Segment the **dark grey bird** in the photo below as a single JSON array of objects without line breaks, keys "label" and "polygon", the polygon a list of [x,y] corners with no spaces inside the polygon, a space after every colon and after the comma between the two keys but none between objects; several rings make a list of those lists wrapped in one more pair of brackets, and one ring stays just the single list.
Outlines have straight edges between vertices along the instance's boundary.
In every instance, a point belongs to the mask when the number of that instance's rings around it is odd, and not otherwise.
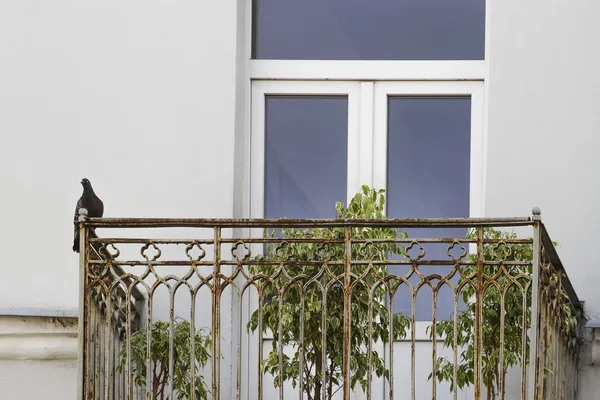
[{"label": "dark grey bird", "polygon": [[74,217],[74,234],[73,251],[79,253],[79,227],[78,223],[79,215],[79,210],[82,208],[87,209],[88,213],[87,217],[98,218],[102,218],[104,209],[103,202],[96,195],[89,180],[84,177],[81,182],[83,189],[83,193],[76,205]]}]

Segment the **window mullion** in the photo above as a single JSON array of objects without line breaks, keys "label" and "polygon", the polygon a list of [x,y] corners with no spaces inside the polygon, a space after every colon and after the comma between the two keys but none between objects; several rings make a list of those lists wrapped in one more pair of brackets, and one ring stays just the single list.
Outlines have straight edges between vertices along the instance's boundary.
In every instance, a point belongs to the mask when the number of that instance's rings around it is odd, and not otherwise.
[{"label": "window mullion", "polygon": [[[362,82],[360,90],[360,151],[358,160],[359,178],[359,184],[357,189],[362,185],[366,185],[373,186],[373,173],[372,169],[373,165],[373,144],[374,102],[374,82]],[[354,194],[358,191],[354,189]]]},{"label": "window mullion", "polygon": [[349,87],[348,94],[348,133],[347,156],[347,201],[350,201],[351,197],[360,189],[361,179],[360,165],[362,146],[361,138],[362,130],[362,118],[361,120],[362,99],[361,84],[352,82]]},{"label": "window mullion", "polygon": [[373,144],[372,153],[373,155],[371,164],[372,174],[372,184],[374,188],[387,190],[387,129],[388,118],[387,114],[388,108],[387,106],[388,96],[384,88],[380,85],[376,84],[373,91],[373,107],[374,111],[373,132]]}]

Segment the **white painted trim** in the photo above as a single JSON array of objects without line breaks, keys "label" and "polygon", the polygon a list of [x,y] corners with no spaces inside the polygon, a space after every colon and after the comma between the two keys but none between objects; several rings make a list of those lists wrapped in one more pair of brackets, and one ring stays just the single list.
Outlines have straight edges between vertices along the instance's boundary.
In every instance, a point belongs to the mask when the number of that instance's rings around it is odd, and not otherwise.
[{"label": "white painted trim", "polygon": [[487,131],[484,123],[486,115],[484,104],[484,89],[483,82],[475,87],[471,94],[471,129],[470,170],[471,174],[470,179],[470,217],[484,217],[485,185],[485,180],[486,156],[485,147]]},{"label": "white painted trim", "polygon": [[491,12],[493,1],[491,0],[486,0],[485,31],[485,50],[484,57],[485,61],[484,66],[483,95],[483,124],[482,151],[483,163],[481,173],[482,177],[481,186],[481,192],[480,213],[483,218],[485,215],[486,183],[487,171],[487,150],[489,123],[489,104],[490,82],[490,71],[491,25]]},{"label": "white painted trim", "polygon": [[[244,97],[241,102],[236,100],[236,107],[241,107],[236,111],[242,114],[242,123],[238,129],[242,129],[242,132],[235,132],[235,140],[242,140],[241,153],[236,153],[236,157],[241,157],[242,170],[239,182],[236,175],[235,183],[241,182],[241,193],[237,200],[241,202],[241,215],[233,215],[237,217],[250,218],[250,188],[251,160],[249,156],[251,144],[252,83],[249,78],[249,74],[252,45],[252,1],[237,0],[238,14],[238,20],[243,20],[243,27],[237,26],[238,32],[236,46],[242,46],[241,54],[237,54],[238,74],[236,78],[242,87],[235,95]],[[247,298],[239,303],[241,310],[241,321],[236,322],[238,314],[234,312],[238,300],[236,291],[231,289],[231,333],[232,341],[240,346],[241,362],[238,372],[237,357],[237,349],[232,346],[229,366],[231,381],[229,397],[234,399],[237,389],[237,374],[240,373],[240,387],[249,388],[250,380],[247,373],[241,371],[250,371],[251,357],[244,351],[251,348],[249,337],[242,334],[238,336],[238,330],[246,331],[242,321],[247,321],[251,313],[251,303]],[[240,229],[240,235],[249,235],[249,231]],[[248,389],[240,391],[245,394],[244,400],[248,399]]]},{"label": "white painted trim", "polygon": [[77,318],[57,317],[17,316],[0,316],[0,360],[76,360],[78,356]]},{"label": "white painted trim", "polygon": [[262,218],[264,215],[264,206],[262,200],[264,197],[264,180],[265,128],[265,94],[260,85],[254,83],[252,86],[252,110],[251,121],[250,144],[250,154],[247,155],[250,162],[250,180],[249,217],[256,218]]},{"label": "white painted trim", "polygon": [[243,118],[244,122],[242,136],[244,141],[243,146],[242,197],[241,218],[249,218],[250,214],[250,174],[251,170],[250,159],[247,155],[250,154],[251,143],[252,103],[252,82],[249,78],[250,64],[250,60],[252,48],[252,2],[242,0],[238,0],[239,7],[243,7],[245,29],[244,36],[244,49],[243,60],[244,64],[243,71],[239,71],[244,75],[244,93],[243,91],[244,100],[242,104],[243,108]]},{"label": "white painted trim", "polygon": [[264,218],[265,140],[265,98],[269,95],[346,95],[348,99],[348,162],[347,166],[348,198],[354,194],[356,182],[360,181],[359,165],[356,161],[360,155],[361,140],[360,135],[361,122],[360,117],[361,104],[360,91],[361,87],[359,83],[349,82],[308,82],[286,81],[255,81],[252,85],[252,120],[250,153],[247,155],[250,160],[250,218]]},{"label": "white painted trim", "polygon": [[349,182],[349,198],[360,191],[360,185],[367,185],[372,187],[372,173],[371,168],[373,161],[374,113],[374,82],[361,82],[361,89],[360,125],[360,151],[358,156],[353,160],[358,160],[360,181],[351,190]]},{"label": "white painted trim", "polygon": [[483,172],[485,161],[485,155],[483,151],[484,136],[483,117],[483,82],[463,82],[451,81],[449,82],[380,82],[375,84],[374,146],[373,169],[373,184],[375,188],[387,189],[387,145],[388,127],[387,108],[388,96],[454,96],[466,95],[471,96],[471,145],[470,180],[470,217],[477,217],[482,216],[482,205],[484,194],[483,190],[485,176]]},{"label": "white painted trim", "polygon": [[412,60],[408,61],[334,60],[250,60],[250,79],[257,80],[338,80],[347,81],[351,80],[366,81],[422,80],[484,80],[486,71],[486,62],[482,60],[474,61],[426,61]]}]

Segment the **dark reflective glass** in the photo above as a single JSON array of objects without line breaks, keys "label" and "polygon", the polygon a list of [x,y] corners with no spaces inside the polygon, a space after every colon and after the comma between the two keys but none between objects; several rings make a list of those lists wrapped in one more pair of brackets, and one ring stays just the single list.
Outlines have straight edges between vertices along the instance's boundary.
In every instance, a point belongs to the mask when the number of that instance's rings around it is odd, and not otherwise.
[{"label": "dark reflective glass", "polygon": [[480,60],[484,59],[485,25],[485,0],[254,0],[253,58],[262,59],[358,60]]},{"label": "dark reflective glass", "polygon": [[315,96],[268,96],[266,100],[265,211],[265,218],[335,218],[335,201],[346,201],[347,175],[347,151],[348,105],[347,97]]},{"label": "dark reflective glass", "polygon": [[[393,218],[428,218],[469,217],[470,177],[470,142],[471,100],[467,97],[390,97],[388,105],[388,198],[387,215]],[[410,229],[409,237],[447,237],[464,238],[466,233],[465,229]],[[428,295],[418,295],[416,307],[417,320],[432,320],[432,302],[431,289]],[[438,298],[437,319],[447,319],[453,311],[453,298],[448,290]],[[424,245],[426,252],[425,259],[452,260],[446,253],[447,244]],[[394,311],[411,315],[411,297],[407,290],[395,296]],[[420,272],[426,276],[433,274],[448,275],[452,266],[419,266]],[[403,276],[411,269],[403,266],[391,267],[389,271]],[[410,280],[413,285],[421,279],[413,275]],[[452,281],[459,280],[457,275]]]}]

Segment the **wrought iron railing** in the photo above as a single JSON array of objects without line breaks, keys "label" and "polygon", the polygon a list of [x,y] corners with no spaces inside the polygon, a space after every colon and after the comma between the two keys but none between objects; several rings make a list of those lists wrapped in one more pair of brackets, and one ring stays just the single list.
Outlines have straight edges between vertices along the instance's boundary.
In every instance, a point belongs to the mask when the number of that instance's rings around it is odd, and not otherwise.
[{"label": "wrought iron railing", "polygon": [[[131,278],[124,277],[125,273],[120,266],[114,265],[110,274],[102,273],[102,267],[95,265],[89,265],[88,261],[102,261],[106,259],[99,251],[99,245],[87,245],[85,253],[87,274],[88,278],[93,275],[99,278],[94,284],[86,286],[86,298],[80,298],[80,307],[85,303],[85,314],[79,316],[86,326],[85,334],[79,334],[80,350],[85,358],[86,398],[93,399],[124,399],[126,387],[123,374],[117,371],[119,352],[124,342],[128,325],[132,332],[140,328],[140,310],[145,300],[144,296],[138,288],[131,285]],[[115,276],[123,277],[121,283],[113,285]],[[89,239],[97,237],[91,230],[88,234]],[[140,388],[133,388],[133,393],[137,392]],[[105,290],[109,287],[113,290]]]},{"label": "wrought iron railing", "polygon": [[[489,399],[576,399],[579,337],[583,310],[536,209],[531,218],[414,219],[356,220],[108,219],[85,218],[85,209],[80,219],[80,351],[79,398],[90,399],[255,399],[286,398],[315,399],[386,398]],[[96,227],[107,237],[95,236]]]}]

